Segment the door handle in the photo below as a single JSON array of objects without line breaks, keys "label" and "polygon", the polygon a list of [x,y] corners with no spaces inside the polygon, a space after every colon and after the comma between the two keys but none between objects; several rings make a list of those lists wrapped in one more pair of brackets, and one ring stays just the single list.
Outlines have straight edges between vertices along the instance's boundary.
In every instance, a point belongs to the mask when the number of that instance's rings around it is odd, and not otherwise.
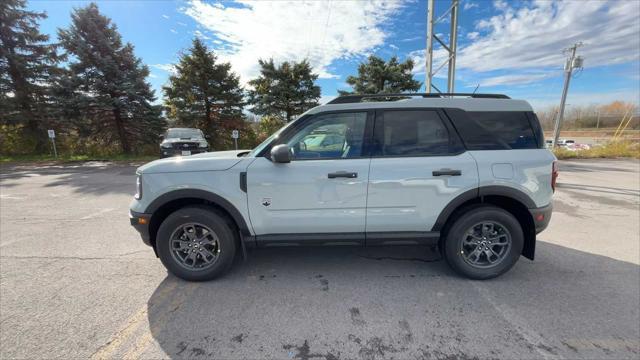
[{"label": "door handle", "polygon": [[349,172],[343,171],[339,171],[337,172],[329,173],[328,176],[329,179],[338,178],[357,178],[358,174],[357,172]]},{"label": "door handle", "polygon": [[461,170],[445,169],[439,169],[441,170],[436,170],[432,172],[432,175],[435,176],[461,176]]}]

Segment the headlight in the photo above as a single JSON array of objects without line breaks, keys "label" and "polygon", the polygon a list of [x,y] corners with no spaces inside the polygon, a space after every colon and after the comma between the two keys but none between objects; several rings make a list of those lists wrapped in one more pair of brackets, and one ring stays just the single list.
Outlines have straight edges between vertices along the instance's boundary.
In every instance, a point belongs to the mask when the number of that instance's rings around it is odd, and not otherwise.
[{"label": "headlight", "polygon": [[141,175],[137,175],[136,182],[136,193],[134,196],[134,197],[136,200],[140,200],[142,196],[142,180]]},{"label": "headlight", "polygon": [[200,148],[206,148],[208,145],[208,143],[206,142],[200,142],[199,145]]},{"label": "headlight", "polygon": [[163,143],[159,146],[161,146],[161,148],[169,149],[172,148],[172,144],[170,143]]}]

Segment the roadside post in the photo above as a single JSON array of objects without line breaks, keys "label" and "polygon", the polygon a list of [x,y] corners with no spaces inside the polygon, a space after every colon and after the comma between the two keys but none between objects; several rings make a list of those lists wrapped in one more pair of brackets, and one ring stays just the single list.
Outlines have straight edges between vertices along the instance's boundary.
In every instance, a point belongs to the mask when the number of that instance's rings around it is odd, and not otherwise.
[{"label": "roadside post", "polygon": [[237,140],[239,137],[239,131],[237,130],[233,130],[232,133],[232,137],[234,140],[235,150],[238,150],[238,145]]},{"label": "roadside post", "polygon": [[52,143],[54,154],[54,156],[57,160],[57,151],[55,141],[55,132],[53,129],[49,129],[48,132],[48,136],[50,139]]}]

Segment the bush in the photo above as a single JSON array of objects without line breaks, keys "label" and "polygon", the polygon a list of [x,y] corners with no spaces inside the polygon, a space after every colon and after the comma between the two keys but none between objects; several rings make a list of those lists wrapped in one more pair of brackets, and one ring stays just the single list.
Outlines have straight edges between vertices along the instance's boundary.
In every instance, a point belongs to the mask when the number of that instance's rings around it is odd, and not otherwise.
[{"label": "bush", "polygon": [[640,143],[629,141],[612,141],[600,146],[595,146],[587,150],[578,150],[572,151],[562,147],[556,148],[553,151],[557,158],[560,159],[599,158],[633,158],[640,159]]}]

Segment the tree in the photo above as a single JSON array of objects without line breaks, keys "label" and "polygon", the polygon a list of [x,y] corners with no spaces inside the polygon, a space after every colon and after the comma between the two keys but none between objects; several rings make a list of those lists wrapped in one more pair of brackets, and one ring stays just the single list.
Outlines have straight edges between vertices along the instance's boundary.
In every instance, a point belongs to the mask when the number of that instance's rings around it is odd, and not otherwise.
[{"label": "tree", "polygon": [[243,121],[242,109],[243,103],[243,91],[239,83],[239,77],[231,71],[231,65],[227,63],[219,63],[215,54],[206,47],[199,38],[195,38],[189,51],[182,55],[179,62],[175,67],[175,74],[170,76],[168,85],[163,88],[165,95],[165,104],[169,118],[177,124],[192,127],[196,127],[213,136],[213,143],[222,146],[228,146],[226,138],[230,138],[229,126],[239,126]]},{"label": "tree", "polygon": [[343,91],[339,91],[340,95],[357,94],[372,94],[391,93],[414,92],[418,91],[422,85],[420,81],[413,80],[412,71],[414,64],[412,60],[408,58],[404,63],[399,63],[396,55],[387,62],[378,57],[371,55],[366,63],[361,63],[358,68],[358,76],[349,76],[346,81],[353,88],[354,92]]},{"label": "tree", "polygon": [[274,116],[263,116],[258,124],[258,135],[261,140],[263,140],[270,136],[286,124],[284,121],[278,117]]},{"label": "tree", "polygon": [[51,95],[48,84],[50,79],[58,70],[57,65],[59,58],[56,52],[56,44],[48,44],[49,36],[39,32],[38,20],[46,18],[46,13],[33,12],[25,10],[26,4],[25,0],[2,0],[0,4],[0,123],[7,125],[19,125],[24,127],[23,137],[35,142],[34,151],[43,152],[46,148],[47,143],[46,130],[51,121]]},{"label": "tree", "polygon": [[310,64],[305,60],[301,62],[285,62],[276,67],[272,58],[268,61],[258,60],[261,67],[261,76],[248,82],[254,88],[249,91],[249,103],[254,106],[252,110],[255,114],[277,116],[283,118],[288,122],[296,115],[300,114],[311,108],[319,105],[318,101],[320,97],[320,87],[315,85],[318,75],[312,73]]},{"label": "tree", "polygon": [[160,107],[152,104],[155,100],[154,93],[146,79],[149,74],[148,67],[142,64],[140,59],[135,56],[133,46],[129,43],[124,44],[116,26],[109,18],[102,15],[94,2],[85,7],[75,9],[72,15],[72,25],[67,29],[58,29],[58,35],[66,55],[73,55],[67,70],[59,79],[58,90],[66,95],[65,106],[67,114],[83,124],[87,131],[85,135],[104,140],[108,144],[117,143],[123,153],[132,153],[135,147],[145,143],[156,142],[164,126],[163,121],[160,116]]}]

